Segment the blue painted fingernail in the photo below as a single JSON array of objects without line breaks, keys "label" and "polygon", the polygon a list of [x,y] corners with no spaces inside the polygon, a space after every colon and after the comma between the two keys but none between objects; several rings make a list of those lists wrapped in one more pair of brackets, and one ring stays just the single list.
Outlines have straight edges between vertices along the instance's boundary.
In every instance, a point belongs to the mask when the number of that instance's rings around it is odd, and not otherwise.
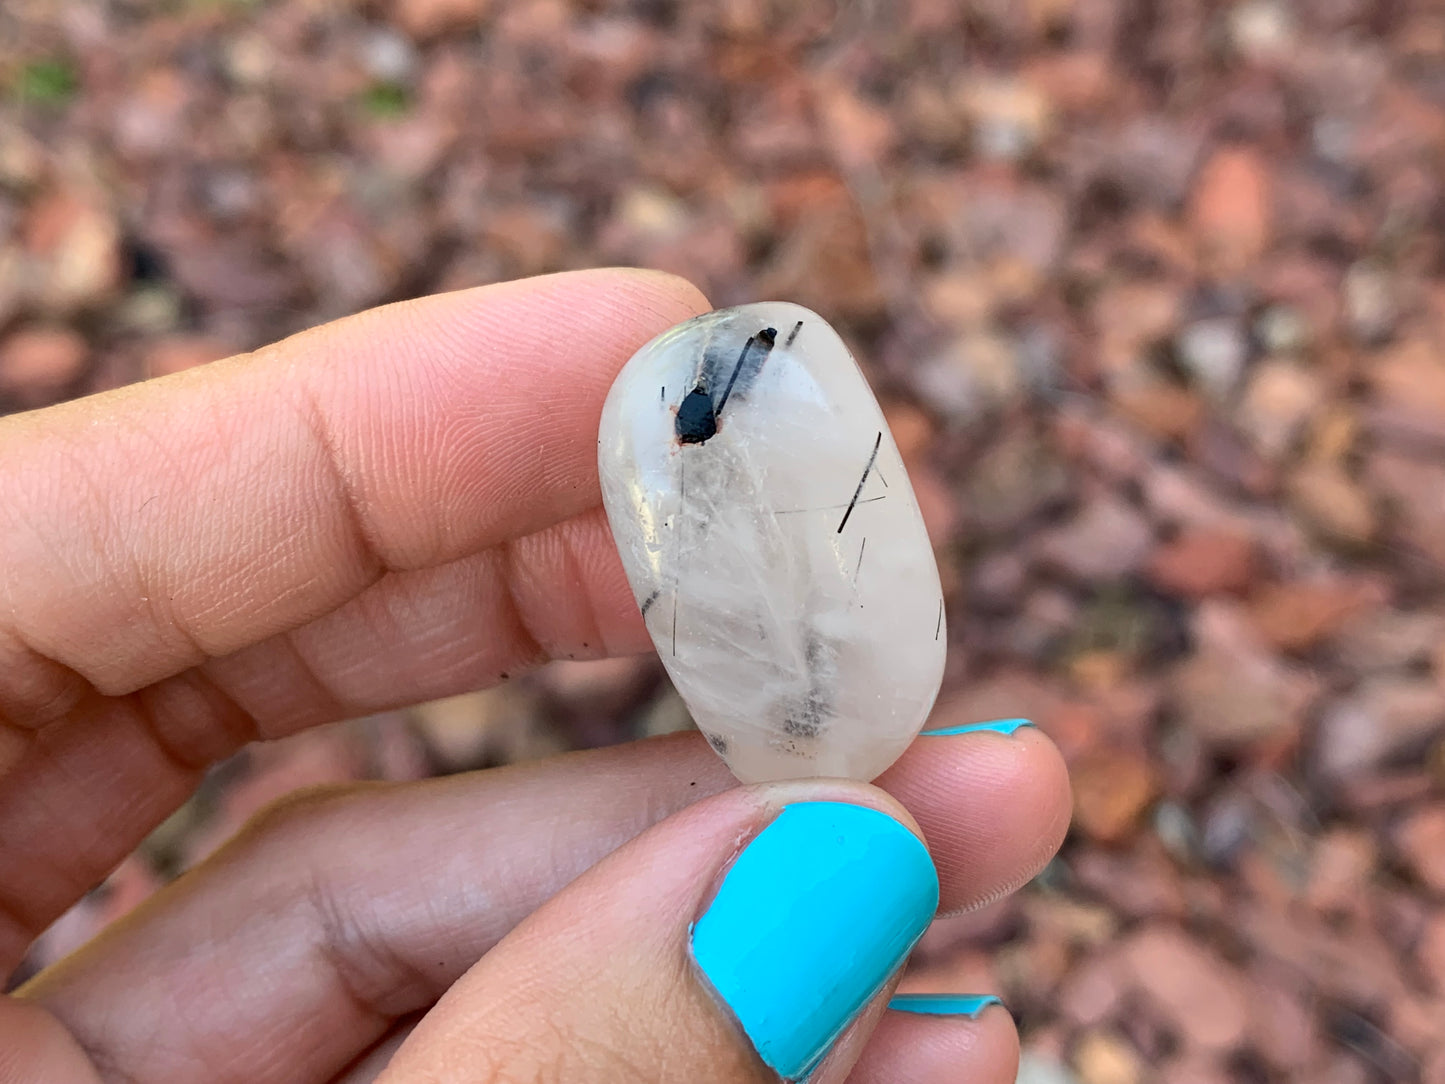
[{"label": "blue painted fingernail", "polygon": [[815,802],[789,805],[749,843],[732,865],[712,902],[692,930],[692,953],[705,978],[730,1008],[765,1063],[787,1081],[802,1078],[815,1067],[850,1022],[900,966],[933,917],[939,900],[939,883],[932,860],[920,839],[890,816],[870,808],[845,803]]},{"label": "blue painted fingernail", "polygon": [[966,724],[936,729],[924,729],[921,736],[951,736],[979,732],[993,732],[1011,736],[1021,728],[1034,726],[1033,721],[1023,718],[1013,718]]},{"label": "blue painted fingernail", "polygon": [[988,1007],[1003,1004],[1000,998],[994,995],[899,994],[894,996],[888,1004],[888,1009],[915,1014],[950,1016],[963,1016],[974,1020]]}]

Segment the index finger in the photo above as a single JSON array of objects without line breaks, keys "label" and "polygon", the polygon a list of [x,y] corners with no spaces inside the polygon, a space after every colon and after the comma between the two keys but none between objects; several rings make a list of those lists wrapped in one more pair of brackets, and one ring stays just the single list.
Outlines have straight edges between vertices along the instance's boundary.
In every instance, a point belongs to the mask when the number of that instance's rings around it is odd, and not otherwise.
[{"label": "index finger", "polygon": [[386,572],[433,567],[567,518],[598,502],[594,435],[606,387],[628,356],[655,333],[708,308],[698,290],[673,276],[630,269],[556,275],[398,303],[300,334],[267,349],[153,383],[6,420],[0,430],[0,715],[40,722],[61,710],[74,675],[104,694],[119,695],[313,620],[358,594]]}]

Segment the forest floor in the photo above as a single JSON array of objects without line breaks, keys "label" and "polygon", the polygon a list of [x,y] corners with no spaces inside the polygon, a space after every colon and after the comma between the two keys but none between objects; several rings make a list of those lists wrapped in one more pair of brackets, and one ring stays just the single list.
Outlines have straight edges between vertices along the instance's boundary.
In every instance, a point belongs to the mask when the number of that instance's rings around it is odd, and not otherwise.
[{"label": "forest floor", "polygon": [[[0,411],[22,410],[194,366],[384,300],[565,268],[632,263],[686,274],[719,305],[776,297],[812,306],[844,331],[885,401],[940,554],[949,600],[950,663],[938,721],[1029,715],[1064,749],[1076,789],[1076,823],[1061,856],[1027,890],[980,913],[939,923],[920,951],[918,980],[942,989],[1001,992],[1021,1026],[1028,1084],[1445,1081],[1445,194],[1445,13],[1412,0],[1060,0],[811,4],[458,0],[88,3],[6,0],[0,22]],[[66,951],[222,840],[259,805],[302,784],[364,778],[414,779],[687,726],[654,658],[555,665],[499,688],[250,749],[213,771],[198,796],[36,947],[35,965]]]}]

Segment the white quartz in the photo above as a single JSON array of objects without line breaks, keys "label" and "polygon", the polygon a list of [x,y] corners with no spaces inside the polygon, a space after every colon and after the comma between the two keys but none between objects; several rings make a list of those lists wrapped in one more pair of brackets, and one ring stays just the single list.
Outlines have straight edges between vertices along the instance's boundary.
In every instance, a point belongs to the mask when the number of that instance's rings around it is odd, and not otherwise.
[{"label": "white quartz", "polygon": [[701,730],[743,782],[815,776],[873,779],[898,757],[919,731],[937,695],[944,664],[946,634],[938,570],[916,500],[884,417],[860,369],[835,331],[815,313],[791,303],[759,303],[709,313],[671,329],[644,346],[621,371],[605,403],[599,435],[599,462],[604,503],[629,581],[663,663]]}]

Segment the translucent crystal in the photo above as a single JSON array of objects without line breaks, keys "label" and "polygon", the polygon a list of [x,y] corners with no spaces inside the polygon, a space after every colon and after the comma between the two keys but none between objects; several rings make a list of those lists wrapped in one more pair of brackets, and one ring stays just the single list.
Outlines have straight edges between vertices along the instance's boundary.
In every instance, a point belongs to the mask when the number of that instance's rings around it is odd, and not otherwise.
[{"label": "translucent crystal", "polygon": [[812,311],[788,303],[760,303],[708,313],[671,329],[644,346],[621,371],[605,403],[599,437],[599,462],[604,503],[630,584],[663,663],[701,730],[743,782],[819,775],[873,779],[897,758],[918,732],[935,699],[943,671],[946,638],[939,576],[919,508],[883,415],[862,373],[837,333]]}]

